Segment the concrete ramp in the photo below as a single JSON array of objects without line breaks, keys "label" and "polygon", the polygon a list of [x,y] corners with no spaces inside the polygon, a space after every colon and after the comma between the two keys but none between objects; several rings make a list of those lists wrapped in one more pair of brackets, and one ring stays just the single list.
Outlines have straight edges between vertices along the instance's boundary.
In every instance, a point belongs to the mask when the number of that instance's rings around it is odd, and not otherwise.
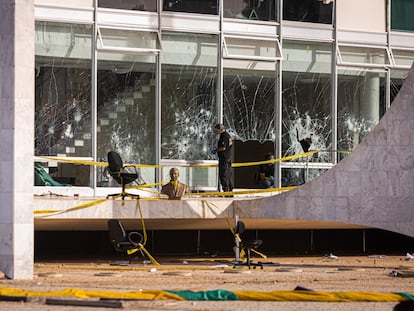
[{"label": "concrete ramp", "polygon": [[292,191],[275,196],[251,200],[234,201],[234,212],[242,218],[253,219],[282,219],[312,221],[320,221],[344,223],[379,228],[414,237],[414,65],[398,95],[377,126],[357,148],[333,168],[312,181]]}]

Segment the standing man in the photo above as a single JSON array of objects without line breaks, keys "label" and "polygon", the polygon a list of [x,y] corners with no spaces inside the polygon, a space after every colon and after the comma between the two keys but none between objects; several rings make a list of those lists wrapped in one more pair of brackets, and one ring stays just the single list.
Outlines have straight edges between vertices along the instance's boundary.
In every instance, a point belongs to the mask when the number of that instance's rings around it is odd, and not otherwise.
[{"label": "standing man", "polygon": [[216,150],[218,155],[219,163],[219,178],[221,186],[224,192],[229,192],[233,191],[232,176],[232,143],[233,145],[232,139],[230,135],[226,130],[223,124],[216,124],[214,127],[216,133],[220,135],[219,138],[217,148]]}]

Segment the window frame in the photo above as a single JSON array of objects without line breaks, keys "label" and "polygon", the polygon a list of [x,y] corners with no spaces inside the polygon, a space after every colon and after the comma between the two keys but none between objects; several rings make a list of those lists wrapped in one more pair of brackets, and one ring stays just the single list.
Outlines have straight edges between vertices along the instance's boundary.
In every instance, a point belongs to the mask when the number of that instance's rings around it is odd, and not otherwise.
[{"label": "window frame", "polygon": [[[97,32],[97,39],[96,50],[100,52],[124,52],[129,53],[152,54],[159,54],[162,49],[162,47],[160,31],[147,30],[143,29],[134,29],[121,27],[107,26],[101,26],[96,26]],[[104,40],[101,29],[120,30],[133,32],[140,33],[151,33],[155,35],[156,45],[160,48],[130,48],[113,46],[104,44]]]}]

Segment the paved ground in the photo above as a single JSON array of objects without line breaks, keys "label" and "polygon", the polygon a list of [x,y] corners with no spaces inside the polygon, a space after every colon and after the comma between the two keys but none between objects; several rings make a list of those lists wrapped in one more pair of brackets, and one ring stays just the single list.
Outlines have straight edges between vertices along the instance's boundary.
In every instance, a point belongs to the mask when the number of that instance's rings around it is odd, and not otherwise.
[{"label": "paved ground", "polygon": [[[181,290],[202,291],[222,289],[230,291],[257,291],[261,292],[282,291],[290,291],[299,286],[321,292],[365,292],[392,293],[399,292],[414,293],[414,280],[411,276],[411,270],[414,275],[414,261],[407,260],[405,256],[394,256],[373,255],[369,256],[353,256],[333,258],[325,257],[287,257],[265,259],[275,265],[265,265],[264,269],[232,269],[232,258],[156,258],[161,262],[161,266],[145,265],[140,257],[130,265],[119,265],[123,262],[109,260],[69,262],[36,262],[34,280],[9,280],[0,277],[0,287],[21,289],[28,291],[38,291],[42,293],[29,298],[27,302],[8,302],[0,301],[0,310],[46,311],[64,310],[109,310],[114,308],[60,305],[47,305],[45,291],[53,291],[69,288],[84,290],[111,292],[124,292],[142,290]],[[392,310],[397,302],[291,302],[251,301],[189,301],[167,300],[138,300],[121,302],[123,308],[129,310],[224,310],[316,310]],[[98,301],[98,298],[88,299],[81,299],[69,296],[61,296],[54,299],[68,299],[80,301]],[[404,278],[400,272],[405,272]]]}]

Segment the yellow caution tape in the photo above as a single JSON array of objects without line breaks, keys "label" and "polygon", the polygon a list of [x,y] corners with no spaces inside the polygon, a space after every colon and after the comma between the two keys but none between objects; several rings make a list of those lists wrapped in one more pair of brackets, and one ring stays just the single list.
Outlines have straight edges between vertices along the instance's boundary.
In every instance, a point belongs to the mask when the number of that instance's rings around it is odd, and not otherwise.
[{"label": "yellow caution tape", "polygon": [[78,205],[74,207],[64,210],[57,211],[55,210],[40,210],[34,211],[34,213],[35,215],[48,213],[54,213],[51,215],[46,215],[41,217],[46,217],[69,212],[76,210],[82,209],[97,205],[103,202],[107,201],[107,199],[99,199],[94,201]]},{"label": "yellow caution tape", "polygon": [[143,233],[143,243],[138,245],[140,246],[138,250],[142,249],[148,257],[152,263],[154,265],[160,266],[158,265],[160,265],[155,259],[145,248],[145,247],[147,240],[147,234],[145,225],[144,218],[142,214],[142,211],[139,200],[137,198],[136,203],[136,207],[139,212],[141,220],[141,224]]},{"label": "yellow caution tape", "polygon": [[351,302],[355,301],[386,302],[397,302],[407,300],[398,294],[388,293],[366,292],[323,292],[313,291],[299,290],[297,291],[275,291],[269,292],[247,291],[233,291],[234,294],[238,296],[239,300],[271,301],[306,301],[329,302]]},{"label": "yellow caution tape", "polygon": [[235,195],[246,194],[264,193],[269,192],[276,192],[289,191],[297,188],[299,186],[290,186],[288,187],[272,188],[262,189],[258,189],[244,190],[228,192],[220,192],[216,191],[214,192],[210,192],[190,193],[186,194],[186,196],[210,196],[208,197],[215,196],[220,196],[218,197]]},{"label": "yellow caution tape", "polygon": [[[399,302],[408,300],[403,295],[392,293],[370,292],[326,292],[301,290],[291,291],[273,291],[269,292],[249,291],[237,291],[231,291],[240,301],[302,301],[325,302]],[[84,299],[93,298],[122,299],[159,300],[178,300],[182,301],[186,299],[176,294],[162,290],[143,290],[122,292],[118,291],[92,290],[86,290],[74,288],[68,288],[61,290],[51,291],[32,291],[15,288],[0,287],[0,296],[7,296],[30,297],[72,297]]]},{"label": "yellow caution tape", "polygon": [[[321,152],[321,150],[313,150],[308,152],[289,156],[271,160],[250,162],[240,163],[233,163],[232,166],[233,167],[255,166],[263,164],[274,163],[288,161],[298,158],[305,157],[312,155],[316,153]],[[37,156],[35,159],[40,159],[61,162],[71,163],[85,165],[92,165],[104,167],[108,166],[108,162],[101,162],[60,157]],[[155,168],[170,167],[163,165],[141,164],[135,164],[125,164],[125,166],[140,168]],[[219,164],[199,164],[195,165],[184,165],[184,167],[206,168],[217,167]]]}]

